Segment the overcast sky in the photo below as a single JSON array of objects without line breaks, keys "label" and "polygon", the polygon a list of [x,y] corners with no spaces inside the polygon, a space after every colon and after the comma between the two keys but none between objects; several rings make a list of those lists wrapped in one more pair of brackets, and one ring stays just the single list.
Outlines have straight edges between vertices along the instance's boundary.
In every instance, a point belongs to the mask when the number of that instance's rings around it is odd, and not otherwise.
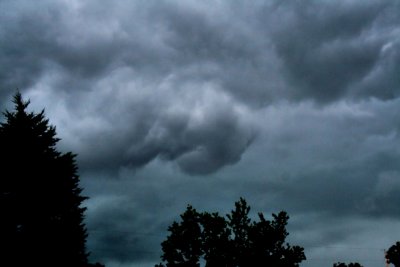
[{"label": "overcast sky", "polygon": [[107,267],[152,267],[161,259],[161,242],[167,235],[166,229],[190,203],[200,211],[229,212],[240,197],[245,197],[255,214],[259,211],[269,217],[271,213],[286,210],[289,214],[290,244],[304,246],[307,259],[303,267],[331,266],[336,261],[359,262],[366,267],[384,266],[384,251],[400,238],[400,2],[380,0],[347,1],[316,1],[282,0],[260,1],[188,1],[133,1],[55,0],[41,1],[0,0],[0,108],[12,108],[11,99],[17,88],[32,102],[31,108],[39,112],[43,107],[61,139],[60,150],[77,153],[83,192],[90,197],[86,216],[89,233],[88,244],[92,260],[105,263]]}]

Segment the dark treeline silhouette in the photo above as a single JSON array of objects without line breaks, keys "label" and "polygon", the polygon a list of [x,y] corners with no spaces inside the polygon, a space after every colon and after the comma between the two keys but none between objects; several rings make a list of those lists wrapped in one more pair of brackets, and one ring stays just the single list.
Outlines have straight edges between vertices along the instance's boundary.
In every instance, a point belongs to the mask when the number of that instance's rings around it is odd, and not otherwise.
[{"label": "dark treeline silhouette", "polygon": [[85,208],[81,206],[86,197],[81,195],[82,190],[79,186],[79,178],[75,161],[75,155],[71,153],[61,153],[56,149],[56,145],[59,140],[56,136],[55,127],[51,126],[43,111],[39,113],[27,112],[28,102],[23,101],[21,94],[17,93],[14,97],[15,110],[4,112],[6,121],[0,124],[0,165],[1,169],[0,184],[0,262],[1,266],[13,267],[28,266],[46,266],[76,267],[97,266],[88,264],[88,254],[85,246],[87,234],[83,220]]},{"label": "dark treeline silhouette", "polygon": [[306,259],[303,248],[299,246],[291,246],[284,241],[288,235],[286,228],[289,217],[284,211],[273,215],[273,220],[266,220],[262,214],[258,213],[259,221],[251,221],[248,215],[250,208],[242,197],[235,205],[235,209],[225,218],[216,213],[198,212],[190,205],[181,216],[181,222],[174,222],[167,230],[171,233],[162,244],[163,253],[161,257],[162,262],[155,267],[173,267],[177,266],[186,267],[195,267],[200,266],[200,262],[204,261],[206,267],[250,267],[263,266],[286,267],[297,267],[301,261]]},{"label": "dark treeline silhouette", "polygon": [[[251,221],[248,215],[250,208],[242,197],[235,205],[235,209],[224,218],[217,213],[199,212],[189,205],[184,213],[180,215],[181,221],[172,223],[168,228],[169,234],[161,244],[162,248],[161,262],[154,267],[241,267],[271,266],[276,267],[298,267],[300,263],[306,259],[303,248],[299,246],[291,246],[284,241],[288,235],[286,228],[289,216],[283,211],[278,214],[272,214],[273,220],[266,220],[262,214],[258,213],[259,221]],[[386,251],[386,262],[396,267],[400,267],[400,241]],[[359,262],[348,263],[338,262],[333,264],[333,267],[364,267]]]},{"label": "dark treeline silhouette", "polygon": [[357,262],[353,263],[346,264],[341,262],[339,262],[334,264],[333,263],[333,267],[363,267],[362,265]]}]

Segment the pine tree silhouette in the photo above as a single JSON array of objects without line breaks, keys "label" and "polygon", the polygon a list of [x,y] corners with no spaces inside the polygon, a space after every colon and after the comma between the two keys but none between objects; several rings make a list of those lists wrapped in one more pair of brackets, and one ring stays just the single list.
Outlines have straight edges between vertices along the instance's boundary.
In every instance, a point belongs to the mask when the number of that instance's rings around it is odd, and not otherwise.
[{"label": "pine tree silhouette", "polygon": [[82,202],[86,199],[81,193],[75,160],[75,155],[71,153],[61,153],[57,151],[56,145],[59,140],[56,136],[55,127],[50,125],[44,114],[44,110],[39,113],[27,112],[28,102],[23,101],[21,94],[17,93],[14,97],[15,110],[11,112],[7,111],[3,113],[7,121],[0,124],[0,215],[0,265],[9,267],[30,266],[61,266],[76,267],[87,266],[87,255],[85,246],[87,235],[83,220],[85,208],[81,207]]}]

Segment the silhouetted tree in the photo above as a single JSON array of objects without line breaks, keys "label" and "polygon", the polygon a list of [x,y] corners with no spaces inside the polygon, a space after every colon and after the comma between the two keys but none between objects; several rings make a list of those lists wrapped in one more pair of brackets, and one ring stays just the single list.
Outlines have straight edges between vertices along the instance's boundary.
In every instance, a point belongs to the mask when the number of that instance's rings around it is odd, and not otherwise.
[{"label": "silhouetted tree", "polygon": [[385,258],[386,258],[387,263],[392,264],[396,267],[400,267],[400,242],[396,242],[396,244],[391,246],[386,252]]},{"label": "silhouetted tree", "polygon": [[248,216],[250,208],[242,197],[235,205],[235,209],[225,218],[215,213],[199,213],[189,205],[181,217],[181,222],[174,222],[167,230],[171,233],[162,244],[163,255],[161,256],[162,262],[155,267],[173,267],[177,266],[184,267],[195,267],[200,266],[200,261],[204,261],[206,267],[238,267],[263,266],[286,267],[297,267],[301,261],[305,260],[304,249],[298,246],[291,246],[284,241],[288,235],[286,228],[289,217],[285,212],[281,212],[277,215],[273,214],[273,221],[266,220],[263,215],[259,212],[259,221],[252,221]]},{"label": "silhouetted tree", "polygon": [[340,262],[336,263],[335,264],[334,262],[333,267],[363,267],[362,265],[356,262],[355,263],[351,263],[347,264]]},{"label": "silhouetted tree", "polygon": [[217,213],[209,213],[205,212],[200,215],[201,219],[200,223],[202,226],[203,231],[202,234],[202,251],[204,255],[204,259],[207,263],[207,267],[230,266],[233,264],[232,249],[233,251],[233,244],[230,240],[231,235],[232,231],[228,226],[226,220]]},{"label": "silhouetted tree", "polygon": [[175,264],[172,266],[199,266],[199,259],[201,255],[202,243],[201,237],[200,214],[189,205],[187,209],[181,216],[182,222],[180,223],[174,222],[168,229],[171,233],[167,240],[163,242],[162,246],[164,251],[163,260]]},{"label": "silhouetted tree", "polygon": [[29,101],[24,102],[19,92],[14,97],[15,110],[11,112],[7,111],[3,113],[7,121],[0,124],[0,165],[1,169],[0,184],[0,264],[7,267],[34,266],[61,266],[76,267],[87,266],[87,255],[85,245],[87,234],[83,221],[85,208],[81,207],[82,202],[86,199],[81,193],[74,154],[57,152],[56,145],[59,140],[56,136],[55,127],[51,126],[43,111],[39,113],[27,112]]}]

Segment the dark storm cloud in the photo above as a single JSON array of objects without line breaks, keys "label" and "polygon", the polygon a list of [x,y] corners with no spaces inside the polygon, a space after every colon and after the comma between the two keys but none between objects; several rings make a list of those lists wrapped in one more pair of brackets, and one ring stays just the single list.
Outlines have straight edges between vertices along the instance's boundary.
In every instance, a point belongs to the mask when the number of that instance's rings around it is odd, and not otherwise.
[{"label": "dark storm cloud", "polygon": [[129,5],[87,2],[83,3],[68,2],[44,3],[40,7],[25,5],[16,1],[3,1],[2,22],[2,66],[0,83],[4,91],[31,87],[53,71],[59,76],[54,82],[55,90],[93,90],[97,80],[125,67],[132,69],[135,75],[152,80],[174,75],[179,81],[211,81],[219,84],[221,88],[247,104],[264,105],[278,99],[313,99],[324,102],[336,100],[349,96],[391,98],[397,95],[398,82],[392,75],[398,68],[398,45],[397,30],[399,5],[386,1],[371,1],[367,3],[345,2],[338,5],[331,2],[309,2],[285,1],[248,4],[221,2],[212,4],[216,7],[210,11],[209,4],[188,2],[171,4],[164,2],[136,2]]},{"label": "dark storm cloud", "polygon": [[1,35],[1,71],[0,84],[3,90],[15,90],[15,88],[25,89],[30,87],[55,66],[61,67],[63,71],[71,72],[77,75],[76,79],[86,78],[99,73],[110,61],[112,54],[107,51],[109,43],[104,42],[85,42],[84,37],[78,34],[74,36],[69,32],[71,25],[69,25],[63,9],[67,11],[70,8],[62,4],[49,3],[43,2],[35,6],[25,5],[20,1],[3,1],[0,19],[2,24],[0,31]]},{"label": "dark storm cloud", "polygon": [[[318,211],[334,215],[355,214],[368,217],[397,217],[399,213],[397,208],[392,205],[398,201],[390,191],[384,195],[380,194],[381,183],[392,182],[399,169],[400,152],[398,130],[400,119],[398,109],[398,100],[385,102],[377,101],[366,101],[356,104],[340,103],[320,108],[310,104],[288,107],[271,108],[264,114],[266,135],[258,154],[265,153],[265,162],[259,164],[269,171],[264,177],[268,176],[274,189],[277,193],[278,203],[283,203],[293,212],[305,211],[303,212]],[[291,196],[290,201],[286,196]]]},{"label": "dark storm cloud", "polygon": [[[287,75],[293,88],[292,95],[299,99],[310,98],[324,102],[334,101],[346,97],[376,97],[384,99],[398,97],[399,80],[394,80],[393,74],[398,68],[398,62],[392,56],[396,57],[397,49],[392,46],[398,42],[398,14],[400,6],[396,3],[385,1],[356,2],[336,3],[332,1],[322,2],[311,1],[306,4],[296,1],[285,1],[277,6],[274,22],[281,24],[274,31],[274,41],[277,51],[284,63],[284,71]],[[390,48],[391,51],[386,51],[392,55],[385,55],[385,50]],[[389,80],[381,84],[384,79]],[[385,69],[383,75],[381,68]],[[381,75],[385,76],[377,78]]]},{"label": "dark storm cloud", "polygon": [[374,241],[387,248],[392,237],[387,229],[395,227],[398,219],[399,159],[399,64],[400,60],[399,3],[387,1],[265,1],[240,2],[222,1],[43,1],[36,3],[2,0],[0,4],[0,91],[1,106],[7,106],[16,87],[32,100],[32,108],[40,111],[43,107],[62,140],[61,149],[77,153],[85,193],[91,197],[88,203],[89,248],[93,251],[93,258],[102,260],[112,267],[120,264],[152,266],[159,260],[160,242],[166,234],[165,229],[189,203],[200,209],[227,213],[241,195],[247,198],[254,211],[275,212],[285,208],[291,216],[291,239],[308,246],[311,257],[304,266],[320,266],[321,261],[312,261],[312,257],[328,255],[333,259],[323,261],[328,266],[339,260],[338,255],[353,256],[344,249],[327,251],[323,246],[336,245],[344,247]]},{"label": "dark storm cloud", "polygon": [[[164,114],[169,105],[176,105],[172,100],[174,92],[169,88],[171,95],[160,94],[162,83],[170,77],[175,80],[171,86],[183,87],[182,83],[187,83],[189,87],[181,90],[204,90],[202,75],[212,82],[212,65],[219,61],[225,48],[230,46],[228,41],[223,44],[220,35],[222,25],[216,31],[213,23],[205,23],[204,14],[193,9],[188,5],[177,11],[167,5],[150,5],[137,4],[127,9],[138,15],[138,9],[145,11],[146,16],[140,15],[132,21],[125,21],[124,17],[119,21],[115,21],[115,16],[126,13],[117,7],[95,7],[90,11],[85,4],[74,7],[66,5],[44,5],[46,12],[39,12],[36,8],[22,5],[18,10],[15,3],[6,3],[3,20],[7,22],[2,30],[4,40],[16,39],[12,42],[4,42],[3,56],[4,76],[1,80],[2,88],[39,88],[43,89],[43,85],[55,87],[60,94],[62,89],[67,97],[67,105],[82,112],[87,111],[85,101],[96,102],[85,95],[94,90],[97,99],[102,92],[100,86],[110,78],[119,78],[120,73],[128,72],[131,77],[123,77],[127,87],[140,97],[140,90],[147,90],[161,98],[156,100],[151,96],[126,104],[139,105],[115,110],[126,113],[123,122],[117,125],[110,121],[105,122],[114,128],[116,134],[112,134],[109,129],[102,128],[98,131],[92,129],[87,132],[76,134],[87,142],[84,148],[78,150],[84,160],[83,165],[95,167],[100,166],[114,168],[120,165],[141,166],[159,156],[165,159],[176,160],[183,170],[195,174],[204,174],[215,171],[225,165],[236,163],[251,141],[253,135],[241,121],[234,109],[227,107],[232,103],[225,103],[209,99],[203,99],[224,107],[215,110],[199,111],[203,117],[208,117],[208,121],[193,122],[192,114],[179,114],[171,118]],[[115,117],[119,114],[103,114],[102,109],[112,113],[114,110],[107,107],[116,103],[104,102],[96,107],[103,116]],[[114,81],[107,85],[114,87],[104,97],[115,93],[116,87],[121,87],[122,81],[118,83]],[[219,87],[211,97],[226,97]],[[113,15],[105,15],[103,23],[98,16],[106,11]],[[165,15],[158,19],[151,20],[151,14],[156,18],[158,13]],[[190,110],[197,100],[192,100],[191,104],[185,106]],[[85,122],[91,121],[90,115],[86,114]],[[91,158],[85,161],[85,154],[90,153]],[[142,24],[140,20],[146,20],[150,25]],[[125,129],[120,133],[118,125]],[[220,71],[221,66],[217,66],[216,72]],[[233,48],[227,51],[228,57]],[[146,31],[141,29],[145,25]],[[175,12],[181,12],[180,16]],[[214,55],[220,55],[213,59]]]},{"label": "dark storm cloud", "polygon": [[[102,261],[117,259],[122,262],[143,261],[151,259],[153,261],[160,255],[158,248],[163,238],[160,233],[164,231],[166,225],[156,225],[159,223],[153,213],[155,210],[151,210],[144,206],[136,207],[137,200],[126,196],[120,197],[116,196],[103,199],[99,198],[95,200],[98,202],[97,206],[89,206],[94,215],[89,218],[88,225],[90,226],[89,233],[92,238],[89,244],[93,257],[102,259]],[[143,210],[146,210],[147,216],[137,216],[138,212],[143,215]],[[105,220],[102,218],[113,218],[113,220]],[[149,226],[143,229],[143,225]],[[160,212],[159,215],[165,215]]]},{"label": "dark storm cloud", "polygon": [[[230,98],[217,92],[212,88],[203,88],[203,93],[199,94],[195,93],[195,97],[191,96],[180,101],[170,97],[169,87],[166,93],[160,92],[156,97],[150,96],[139,96],[134,101],[130,100],[118,99],[111,95],[104,96],[113,107],[103,107],[103,101],[97,102],[86,99],[81,102],[92,102],[84,106],[85,110],[102,113],[102,118],[95,117],[86,119],[77,124],[73,125],[76,118],[67,116],[66,120],[71,126],[69,136],[74,136],[74,140],[67,145],[79,154],[79,160],[84,168],[102,169],[107,168],[117,169],[122,166],[135,168],[143,166],[158,157],[165,160],[174,160],[182,170],[190,174],[204,174],[216,171],[225,165],[236,163],[253,139],[255,132],[253,126],[244,120],[247,109],[233,106]],[[117,102],[119,106],[114,106]],[[125,114],[122,118],[120,114]]]}]

